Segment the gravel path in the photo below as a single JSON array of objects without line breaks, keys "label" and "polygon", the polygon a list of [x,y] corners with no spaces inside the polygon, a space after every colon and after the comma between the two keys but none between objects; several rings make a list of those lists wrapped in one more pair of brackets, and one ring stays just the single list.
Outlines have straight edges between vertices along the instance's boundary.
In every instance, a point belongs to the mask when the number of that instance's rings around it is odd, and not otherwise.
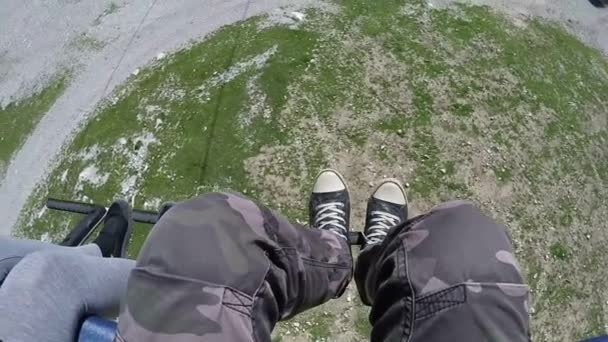
[{"label": "gravel path", "polygon": [[[100,100],[125,80],[133,71],[154,59],[159,54],[174,50],[224,25],[283,6],[303,6],[314,3],[310,0],[220,0],[126,1],[71,0],[35,1],[8,0],[3,2],[0,12],[0,105],[33,92],[36,84],[66,66],[77,66],[78,71],[71,85],[40,122],[22,148],[14,157],[0,185],[0,216],[5,220],[0,227],[0,235],[9,234],[19,215],[20,210],[37,183],[45,176],[48,169],[72,134],[89,115]],[[83,33],[106,45],[98,51],[84,51],[78,42]],[[111,13],[107,14],[112,2],[119,6]]]},{"label": "gravel path", "polygon": [[[19,211],[36,185],[44,176],[64,145],[92,111],[100,100],[125,80],[133,71],[151,61],[159,54],[177,49],[193,39],[197,39],[223,25],[283,6],[303,6],[313,4],[313,0],[213,0],[135,1],[63,0],[41,1],[4,0],[0,12],[0,106],[29,94],[44,80],[65,67],[76,67],[78,71],[71,85],[40,122],[21,150],[15,155],[0,185],[0,217],[5,218],[0,230],[0,235],[9,234],[19,215]],[[608,9],[597,9],[586,0],[469,0],[468,2],[502,8],[515,14],[538,15],[562,21],[585,41],[608,53],[608,36],[604,33],[608,25]],[[84,36],[89,41],[104,43],[103,47],[86,49]],[[451,2],[450,0],[430,0],[432,4],[437,6]]]},{"label": "gravel path", "polygon": [[595,7],[587,0],[456,0],[428,0],[432,3],[440,6],[456,2],[462,2],[477,5],[485,5],[505,11],[514,15],[533,16],[539,16],[564,23],[572,33],[577,35],[581,40],[601,50],[608,56],[608,35],[605,34],[608,27],[608,8],[601,9]]}]

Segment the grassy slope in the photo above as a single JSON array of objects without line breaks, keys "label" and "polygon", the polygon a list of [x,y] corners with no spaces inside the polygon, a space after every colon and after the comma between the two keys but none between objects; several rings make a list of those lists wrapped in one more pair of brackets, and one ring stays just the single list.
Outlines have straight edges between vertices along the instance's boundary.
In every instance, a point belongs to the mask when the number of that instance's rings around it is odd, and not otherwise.
[{"label": "grassy slope", "polygon": [[[557,26],[538,20],[515,23],[482,7],[458,7],[451,9],[430,9],[418,2],[341,0],[336,13],[307,11],[307,19],[296,27],[260,25],[265,19],[256,18],[222,29],[205,40],[148,67],[116,93],[78,135],[46,183],[33,194],[17,233],[36,238],[46,234],[59,239],[70,225],[65,216],[39,211],[46,195],[108,203],[114,196],[132,198],[136,206],[154,207],[162,200],[178,200],[209,190],[229,188],[242,191],[275,206],[292,218],[305,219],[303,209],[313,172],[326,165],[338,167],[346,174],[359,204],[369,183],[383,175],[396,176],[410,183],[410,196],[418,210],[424,210],[437,201],[464,196],[476,200],[487,212],[508,225],[534,294],[533,328],[537,340],[569,340],[604,331],[606,259],[600,252],[608,240],[604,227],[608,216],[605,203],[608,176],[606,103],[600,99],[608,92],[608,66],[600,53],[585,46]],[[313,340],[364,340],[369,328],[365,320],[367,311],[358,304],[352,288],[343,299],[306,313],[278,328],[276,340],[288,340],[294,335]],[[147,228],[139,227],[133,240],[132,256],[146,237]],[[100,181],[85,181],[81,172],[94,164]],[[569,312],[568,317],[555,317],[554,312]],[[134,186],[122,187],[131,176]],[[355,222],[359,225],[362,216],[355,213]]]},{"label": "grassy slope", "polygon": [[9,104],[4,108],[0,109],[0,175],[14,152],[20,147],[42,117],[50,108],[63,92],[67,86],[69,77],[67,74],[62,74],[53,78],[43,89],[28,97]]}]

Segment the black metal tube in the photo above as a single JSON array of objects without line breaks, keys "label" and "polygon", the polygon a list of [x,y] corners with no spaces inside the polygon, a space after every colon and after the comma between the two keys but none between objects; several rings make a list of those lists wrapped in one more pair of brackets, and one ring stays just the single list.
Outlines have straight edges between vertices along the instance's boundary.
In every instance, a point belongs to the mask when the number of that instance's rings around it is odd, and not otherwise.
[{"label": "black metal tube", "polygon": [[[86,215],[91,213],[99,207],[96,205],[87,203],[71,201],[49,198],[47,201],[47,207],[51,209],[75,213],[84,214]],[[142,223],[155,224],[158,214],[157,212],[137,209],[134,209],[132,217],[134,221]]]},{"label": "black metal tube", "polygon": [[[47,201],[47,208],[52,209],[83,214],[89,214],[96,210],[97,206],[93,204],[49,198]],[[132,216],[133,221],[148,224],[154,224],[157,222],[158,212],[135,209],[134,208]],[[352,230],[349,234],[349,243],[352,245],[362,245],[364,241],[363,233]]]},{"label": "black metal tube", "polygon": [[57,199],[49,198],[46,205],[48,209],[52,209],[71,212],[75,213],[86,214],[90,213],[96,209],[96,205],[80,202],[61,200]]},{"label": "black metal tube", "polygon": [[143,210],[135,209],[132,216],[133,220],[137,222],[151,224],[155,224],[157,221],[158,213],[153,211],[147,211]]}]

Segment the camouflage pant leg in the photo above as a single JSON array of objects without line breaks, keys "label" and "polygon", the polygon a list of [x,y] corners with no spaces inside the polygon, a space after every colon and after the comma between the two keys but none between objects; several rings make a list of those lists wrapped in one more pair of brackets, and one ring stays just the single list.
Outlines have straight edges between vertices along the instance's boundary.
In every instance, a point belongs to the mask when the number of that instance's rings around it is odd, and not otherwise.
[{"label": "camouflage pant leg", "polygon": [[355,279],[363,301],[372,307],[370,321],[373,325],[371,341],[525,341],[529,339],[528,288],[523,282],[521,274],[505,229],[481,213],[471,203],[459,201],[447,203],[392,229],[382,245],[371,246],[360,254],[355,271]]},{"label": "camouflage pant leg", "polygon": [[206,195],[177,204],[159,220],[144,245],[129,279],[126,302],[120,316],[117,341],[167,341],[174,342],[207,341],[270,341],[270,334],[277,321],[287,318],[342,294],[352,275],[352,259],[349,246],[344,240],[330,232],[307,228],[288,222],[284,217],[237,194],[218,193]]}]

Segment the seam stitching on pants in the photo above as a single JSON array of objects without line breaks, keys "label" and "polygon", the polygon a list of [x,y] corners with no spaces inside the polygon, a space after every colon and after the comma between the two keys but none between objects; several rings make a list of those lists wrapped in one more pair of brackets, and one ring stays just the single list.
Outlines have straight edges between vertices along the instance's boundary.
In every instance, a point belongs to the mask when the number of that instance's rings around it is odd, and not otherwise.
[{"label": "seam stitching on pants", "polygon": [[[431,310],[419,316],[417,312],[414,316],[416,321],[424,320],[437,314],[446,311],[462,304],[466,303],[467,297],[466,285],[462,284],[457,284],[459,285],[454,285],[447,288],[416,299],[418,303],[419,302],[424,302],[425,300],[429,301],[427,303],[437,304],[442,303],[446,303],[446,305],[434,311]],[[461,298],[433,300],[433,296],[434,297],[442,298],[442,296],[459,291],[457,290],[462,290]]]},{"label": "seam stitching on pants", "polygon": [[[255,307],[258,302],[260,292],[265,290],[264,289],[263,285],[270,271],[271,267],[271,261],[267,258],[266,257],[267,265],[267,269],[261,282],[256,289],[256,291],[254,291],[251,311],[252,311],[253,314],[255,311]],[[253,341],[257,341],[255,331],[256,333],[256,318],[254,314],[250,315],[250,319],[252,327],[252,339]]]},{"label": "seam stitching on pants", "polygon": [[[240,290],[227,285],[210,282],[198,279],[193,279],[175,275],[163,273],[162,274],[158,272],[148,269],[135,267],[132,272],[139,272],[147,274],[156,277],[163,277],[173,279],[181,280],[185,280],[191,282],[195,282],[198,284],[207,285],[211,287],[222,288],[228,289],[234,292],[238,293],[244,297],[249,299],[253,299],[255,295],[255,290],[252,296]],[[263,283],[265,278],[264,276],[261,283]],[[261,284],[257,287],[261,286]]]},{"label": "seam stitching on pants", "polygon": [[241,309],[238,309],[238,307],[245,307],[243,306],[234,306],[229,304],[231,303],[223,303],[224,307],[232,310],[251,318],[251,313]]},{"label": "seam stitching on pants", "polygon": [[[240,306],[245,306],[248,304],[245,304],[245,303],[241,296],[245,296],[241,294],[240,293],[229,288],[224,289],[227,290],[231,292],[231,293],[240,304]],[[251,299],[246,297],[245,297],[247,299]],[[236,303],[235,305],[237,305]]]},{"label": "seam stitching on pants", "polygon": [[303,262],[309,265],[320,267],[329,268],[349,269],[351,266],[340,264],[329,263],[317,261],[313,259],[301,258]]},{"label": "seam stitching on pants", "polygon": [[[413,334],[415,321],[414,319],[415,315],[416,303],[414,291],[411,281],[409,273],[409,269],[407,252],[405,246],[405,242],[400,244],[400,248],[403,252],[404,261],[405,267],[405,277],[407,281],[411,296],[410,311],[410,329],[409,334],[406,341],[409,342]],[[403,299],[405,307],[407,304],[405,295]],[[405,318],[404,320],[404,335],[405,333]],[[404,314],[405,316],[405,309]]]}]

